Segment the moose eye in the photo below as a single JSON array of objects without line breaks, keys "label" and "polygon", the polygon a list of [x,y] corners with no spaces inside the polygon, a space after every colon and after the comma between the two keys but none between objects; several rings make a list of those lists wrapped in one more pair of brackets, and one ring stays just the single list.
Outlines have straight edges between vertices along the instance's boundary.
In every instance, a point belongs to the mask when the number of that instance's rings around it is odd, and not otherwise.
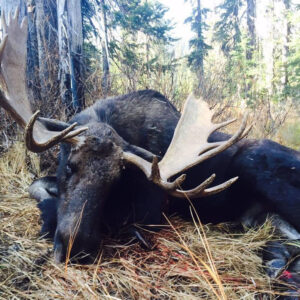
[{"label": "moose eye", "polygon": [[69,177],[74,173],[76,172],[76,166],[70,163],[69,162],[66,166],[66,173],[67,177]]}]

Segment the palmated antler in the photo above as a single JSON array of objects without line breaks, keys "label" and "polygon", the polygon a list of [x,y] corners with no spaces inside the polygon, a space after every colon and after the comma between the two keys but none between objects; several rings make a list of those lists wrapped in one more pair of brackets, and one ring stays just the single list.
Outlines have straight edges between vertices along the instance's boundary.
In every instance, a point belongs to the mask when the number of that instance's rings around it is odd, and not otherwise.
[{"label": "palmated antler", "polygon": [[151,163],[132,153],[126,152],[123,153],[124,160],[137,166],[144,172],[148,179],[160,186],[170,194],[177,197],[182,197],[197,198],[215,194],[224,190],[234,183],[239,177],[233,178],[219,185],[209,188],[208,187],[213,181],[217,177],[213,174],[196,188],[184,191],[179,188],[185,179],[186,175],[184,174],[180,176],[172,182],[167,181],[172,177],[212,157],[225,150],[245,136],[249,132],[250,128],[246,129],[247,117],[246,114],[239,129],[229,140],[209,143],[208,138],[213,132],[235,121],[235,119],[218,124],[212,124],[213,113],[209,108],[207,103],[191,96],[186,101],[182,115],[176,127],[172,141],[166,153],[159,163],[156,156]]},{"label": "palmated antler", "polygon": [[39,112],[34,113],[33,115],[28,97],[26,83],[26,69],[27,47],[27,18],[25,17],[20,26],[18,23],[19,11],[18,7],[13,17],[9,13],[9,24],[6,23],[4,11],[2,11],[1,21],[4,32],[4,37],[0,45],[0,61],[1,65],[0,76],[0,82],[1,86],[0,95],[0,104],[25,131],[25,139],[27,148],[31,151],[36,152],[43,152],[61,141],[66,141],[71,139],[83,131],[87,129],[86,127],[73,130],[77,124],[75,123],[60,132],[48,130],[41,122],[37,120]]}]

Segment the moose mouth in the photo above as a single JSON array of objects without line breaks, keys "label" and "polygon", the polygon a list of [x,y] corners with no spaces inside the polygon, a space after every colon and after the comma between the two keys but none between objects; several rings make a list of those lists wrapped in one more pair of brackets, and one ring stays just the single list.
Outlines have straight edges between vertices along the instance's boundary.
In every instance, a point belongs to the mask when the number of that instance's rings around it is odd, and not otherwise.
[{"label": "moose mouth", "polygon": [[[81,264],[90,264],[94,263],[99,253],[101,243],[96,241],[92,242],[89,239],[88,243],[84,243],[86,242],[78,239],[75,235],[74,239],[71,237],[66,245],[65,241],[59,235],[55,235],[54,244],[54,261],[57,263],[61,263],[65,262],[66,264],[70,261],[75,262]],[[83,245],[85,245],[84,247],[83,249]]]}]

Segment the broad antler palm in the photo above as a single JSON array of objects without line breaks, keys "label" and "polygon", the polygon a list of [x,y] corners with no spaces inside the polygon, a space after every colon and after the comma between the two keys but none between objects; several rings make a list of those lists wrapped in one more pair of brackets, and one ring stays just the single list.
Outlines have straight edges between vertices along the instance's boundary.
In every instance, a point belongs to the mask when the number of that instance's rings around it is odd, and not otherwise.
[{"label": "broad antler palm", "polygon": [[137,166],[144,172],[148,179],[160,186],[170,194],[177,197],[182,197],[197,198],[215,194],[227,188],[236,181],[238,177],[233,178],[217,186],[210,188],[206,188],[212,183],[215,178],[215,174],[213,174],[196,188],[185,191],[178,189],[185,179],[186,175],[184,174],[180,176],[172,182],[167,181],[177,174],[183,172],[196,165],[212,157],[225,150],[245,136],[249,132],[250,128],[246,129],[247,116],[245,116],[239,129],[229,140],[225,141],[209,143],[207,140],[211,133],[235,121],[235,119],[218,124],[212,124],[213,112],[209,109],[208,104],[201,100],[190,96],[186,101],[182,115],[176,127],[172,141],[166,153],[160,162],[154,157],[152,164],[137,155],[127,152],[122,153],[124,160]]},{"label": "broad antler palm", "polygon": [[4,37],[0,46],[0,61],[1,65],[0,76],[2,90],[0,90],[0,104],[25,131],[25,140],[27,148],[34,152],[41,152],[46,150],[63,140],[71,139],[88,128],[73,129],[77,126],[76,122],[60,132],[48,130],[41,122],[37,120],[39,112],[34,113],[33,115],[27,93],[26,78],[27,41],[27,18],[24,18],[20,26],[18,23],[19,11],[18,7],[13,17],[9,13],[9,23],[6,23],[4,11],[2,11],[1,21],[4,32]]}]

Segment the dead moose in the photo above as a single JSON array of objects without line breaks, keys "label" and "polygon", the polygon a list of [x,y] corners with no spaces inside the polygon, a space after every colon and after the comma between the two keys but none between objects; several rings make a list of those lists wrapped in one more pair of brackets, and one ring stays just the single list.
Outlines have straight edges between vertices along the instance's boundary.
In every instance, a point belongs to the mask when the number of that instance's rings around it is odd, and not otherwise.
[{"label": "dead moose", "polygon": [[[268,214],[273,214],[275,227],[286,238],[296,240],[300,238],[300,153],[268,140],[241,139],[248,133],[245,117],[237,132],[232,136],[216,131],[232,122],[232,120],[219,124],[212,123],[212,113],[206,103],[191,96],[186,101],[182,116],[165,97],[156,91],[146,90],[97,101],[94,105],[77,114],[69,123],[40,117],[38,112],[32,113],[26,89],[26,56],[27,22],[25,18],[19,27],[17,10],[8,26],[3,16],[2,21],[5,34],[0,49],[2,89],[0,93],[0,105],[10,113],[17,123],[25,129],[25,140],[27,148],[34,152],[42,152],[59,143],[61,147],[57,177],[45,177],[34,182],[30,188],[31,196],[38,200],[43,222],[42,233],[54,239],[54,255],[57,262],[64,261],[70,238],[74,239],[71,257],[81,252],[92,254],[97,252],[104,233],[117,232],[122,228],[126,228],[137,236],[142,242],[146,243],[132,224],[161,224],[163,212],[176,213],[184,217],[190,217],[189,203],[185,198],[191,198],[202,222],[242,221],[251,226],[264,221]],[[273,275],[285,266],[291,255],[283,245],[279,243],[278,248],[271,244],[272,252],[267,255],[267,259],[275,269]],[[296,260],[290,266],[290,271],[294,271],[300,263]],[[209,187],[215,180],[216,186]]]}]

